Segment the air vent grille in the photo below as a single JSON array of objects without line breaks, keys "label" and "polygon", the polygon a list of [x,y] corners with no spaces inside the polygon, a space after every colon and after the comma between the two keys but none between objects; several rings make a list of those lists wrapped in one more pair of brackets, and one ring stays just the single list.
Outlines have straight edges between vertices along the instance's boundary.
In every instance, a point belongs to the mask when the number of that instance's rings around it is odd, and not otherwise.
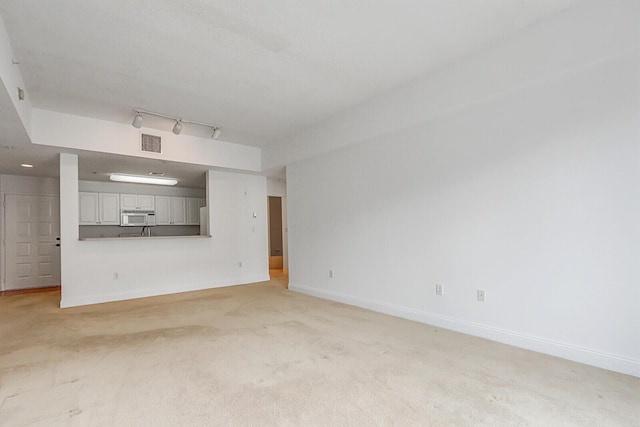
[{"label": "air vent grille", "polygon": [[145,134],[141,134],[141,150],[145,152],[162,153],[161,148],[161,136],[156,136]]}]

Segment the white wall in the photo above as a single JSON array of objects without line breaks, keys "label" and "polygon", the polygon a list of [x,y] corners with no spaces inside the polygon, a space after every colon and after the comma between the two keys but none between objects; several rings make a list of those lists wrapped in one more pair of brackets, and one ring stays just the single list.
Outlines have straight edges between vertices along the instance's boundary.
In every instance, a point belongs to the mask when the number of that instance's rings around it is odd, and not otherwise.
[{"label": "white wall", "polygon": [[[213,167],[257,172],[261,170],[261,149],[222,141],[188,135],[175,135],[171,132],[145,128],[137,129],[130,125],[33,108],[32,142],[36,144],[138,157],[203,165]],[[162,137],[162,154],[140,151],[140,139],[142,132]]]},{"label": "white wall", "polygon": [[36,195],[44,195],[59,196],[59,184],[57,178],[24,176],[0,174],[0,192],[4,193]]},{"label": "white wall", "polygon": [[[32,110],[29,93],[26,91],[26,87],[19,70],[19,64],[15,64],[16,59],[13,52],[3,19],[0,15],[0,82],[5,86],[7,94],[9,94],[11,100],[27,134],[30,134],[31,126],[31,114]],[[21,101],[18,100],[18,87],[22,88],[25,92],[25,99]]]},{"label": "white wall", "polygon": [[[54,178],[35,177],[0,174],[0,203],[2,203],[0,210],[0,242],[4,241],[5,224],[4,221],[5,215],[3,202],[6,194],[41,195],[54,196],[59,196],[59,189],[58,180]],[[0,290],[5,290],[5,277],[4,273],[5,269],[4,262],[5,262],[4,245],[0,243]]]},{"label": "white wall", "polygon": [[329,119],[290,137],[279,144],[263,149],[262,168],[268,170],[378,136],[389,135],[406,128],[490,101],[496,97],[536,85],[543,85],[566,72],[597,62],[637,52],[640,22],[638,9],[640,5],[636,0],[588,0],[567,11],[542,21],[527,29],[451,64],[419,77],[414,81],[387,93],[383,93],[364,104]]},{"label": "white wall", "polygon": [[286,181],[279,179],[271,178],[267,178],[267,190],[268,196],[281,197],[286,197]]},{"label": "white wall", "polygon": [[[77,155],[61,154],[60,174],[62,255],[62,297],[61,306],[65,307],[224,286],[268,280],[266,177],[214,171],[207,172],[207,204],[210,208],[210,228],[213,238],[193,238],[87,241],[78,241],[78,186]],[[119,278],[113,279],[117,271]]]},{"label": "white wall", "polygon": [[[331,120],[324,129],[342,148],[302,160],[287,166],[290,289],[357,305],[630,374],[640,376],[640,196],[640,74],[639,2],[589,1],[428,77],[384,97],[393,105],[381,104],[379,99]],[[311,147],[317,140],[315,129],[297,136],[299,147]],[[383,121],[388,131],[372,137],[369,131]],[[476,302],[476,289],[486,291],[486,302]],[[444,285],[444,296],[435,296],[435,283]],[[334,269],[335,277],[329,280],[328,269]]]}]

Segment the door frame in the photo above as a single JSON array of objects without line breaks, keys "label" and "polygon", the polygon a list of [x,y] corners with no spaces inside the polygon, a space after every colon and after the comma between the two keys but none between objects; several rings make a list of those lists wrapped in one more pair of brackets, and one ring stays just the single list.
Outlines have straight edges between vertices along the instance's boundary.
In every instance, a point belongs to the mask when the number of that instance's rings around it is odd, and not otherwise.
[{"label": "door frame", "polygon": [[271,211],[269,201],[270,197],[280,198],[281,214],[281,227],[282,249],[282,267],[283,273],[288,274],[288,234],[287,211],[286,213],[287,205],[287,196],[274,195],[267,195],[267,221],[268,243],[267,261],[270,269],[271,251],[271,226],[270,228],[271,220]]},{"label": "door frame", "polygon": [[[2,214],[0,217],[0,291],[6,291],[7,284],[6,283],[6,249],[5,245],[6,225],[6,195],[42,197],[55,197],[60,199],[60,194],[45,194],[39,193],[35,194],[23,192],[17,192],[7,191],[5,192],[0,192],[0,210]],[[60,221],[61,216],[60,205],[58,202],[58,220]],[[61,257],[58,258],[61,265]],[[59,223],[58,227],[60,227]]]}]

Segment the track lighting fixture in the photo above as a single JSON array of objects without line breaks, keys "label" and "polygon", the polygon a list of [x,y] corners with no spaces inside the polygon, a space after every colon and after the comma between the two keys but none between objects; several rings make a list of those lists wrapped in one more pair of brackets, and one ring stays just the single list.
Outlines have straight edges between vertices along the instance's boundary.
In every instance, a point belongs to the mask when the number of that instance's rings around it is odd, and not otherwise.
[{"label": "track lighting fixture", "polygon": [[182,124],[180,119],[178,119],[173,127],[172,131],[175,135],[179,135],[181,132],[182,128]]},{"label": "track lighting fixture", "polygon": [[193,124],[201,126],[208,127],[212,129],[211,138],[218,139],[221,133],[220,128],[213,125],[184,119],[159,113],[158,113],[136,109],[134,110],[135,114],[132,124],[135,128],[141,128],[144,114],[159,117],[175,120],[175,123],[172,129],[172,131],[175,135],[179,135],[181,132],[183,127],[183,123]]},{"label": "track lighting fixture", "polygon": [[132,123],[133,127],[138,128],[138,129],[141,128],[143,119],[142,115],[138,112],[136,112],[136,114],[134,118]]}]

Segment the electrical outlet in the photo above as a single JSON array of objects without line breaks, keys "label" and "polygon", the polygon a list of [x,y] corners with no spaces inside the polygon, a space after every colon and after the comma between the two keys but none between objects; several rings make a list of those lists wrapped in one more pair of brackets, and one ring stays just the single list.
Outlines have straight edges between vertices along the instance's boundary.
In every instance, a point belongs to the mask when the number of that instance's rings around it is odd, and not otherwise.
[{"label": "electrical outlet", "polygon": [[328,273],[329,277],[330,278],[334,278],[334,272],[331,268]]},{"label": "electrical outlet", "polygon": [[241,268],[242,268],[243,264],[242,261],[239,261],[238,263],[238,267]]},{"label": "electrical outlet", "polygon": [[486,301],[485,300],[485,291],[483,290],[477,290],[477,301],[482,302]]},{"label": "electrical outlet", "polygon": [[435,291],[436,295],[441,296],[443,295],[443,286],[440,284],[436,284]]},{"label": "electrical outlet", "polygon": [[113,278],[114,280],[118,280],[119,278],[119,274],[118,272],[114,272],[113,274]]}]

